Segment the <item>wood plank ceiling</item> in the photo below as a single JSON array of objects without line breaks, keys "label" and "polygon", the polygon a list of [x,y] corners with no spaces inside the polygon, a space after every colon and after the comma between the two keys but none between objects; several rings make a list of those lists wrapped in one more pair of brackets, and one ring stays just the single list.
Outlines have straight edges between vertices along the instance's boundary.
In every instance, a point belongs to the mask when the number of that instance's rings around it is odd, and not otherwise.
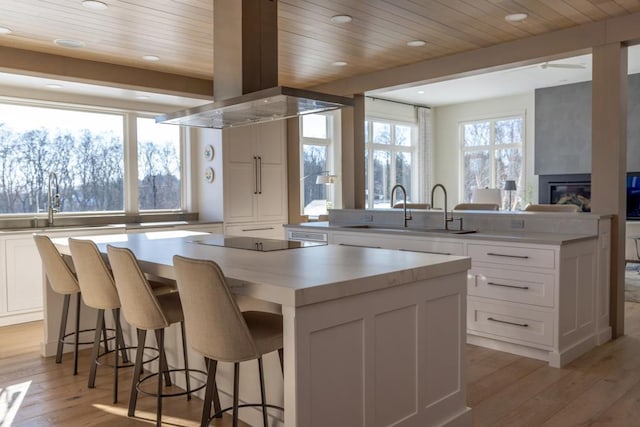
[{"label": "wood plank ceiling", "polygon": [[[530,36],[623,15],[640,12],[640,0],[279,0],[279,84],[305,87],[479,48]],[[213,73],[213,0],[103,0],[109,7],[105,10],[91,10],[83,7],[80,0],[0,0],[0,26],[11,29],[11,34],[0,35],[0,45],[17,48],[161,71],[182,75],[210,79]],[[54,38],[84,41],[85,47],[74,49],[59,47],[53,43]],[[505,20],[505,14],[523,13],[530,15],[523,23],[510,23]],[[336,24],[329,19],[336,14],[347,14],[353,17],[352,23]],[[427,45],[409,48],[406,43],[412,40],[425,40]],[[144,55],[155,55],[161,58],[159,62],[147,62],[140,59]],[[331,64],[336,61],[346,61],[348,65],[340,67]]]}]

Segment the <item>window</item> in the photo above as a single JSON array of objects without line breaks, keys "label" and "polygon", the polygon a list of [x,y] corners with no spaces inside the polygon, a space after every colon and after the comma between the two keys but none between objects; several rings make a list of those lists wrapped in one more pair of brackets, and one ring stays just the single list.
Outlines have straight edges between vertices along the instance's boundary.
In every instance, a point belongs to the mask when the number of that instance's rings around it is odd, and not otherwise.
[{"label": "window", "polygon": [[138,171],[139,210],[180,209],[181,205],[180,141],[180,127],[155,124],[155,119],[138,117],[137,122]]},{"label": "window", "polygon": [[390,192],[394,185],[399,184],[405,187],[407,194],[407,202],[415,201],[417,197],[417,185],[413,185],[417,178],[417,147],[416,126],[411,123],[403,123],[373,119],[365,121],[365,161],[366,165],[365,174],[366,208],[390,208]]},{"label": "window", "polygon": [[509,208],[509,195],[507,191],[502,191],[502,208],[516,209],[522,207],[522,199],[518,194],[523,186],[523,166],[524,162],[523,137],[524,133],[523,126],[524,120],[522,116],[515,116],[502,118],[461,123],[460,127],[462,159],[462,185],[463,201],[470,202],[473,190],[477,188],[496,188],[503,189],[505,180],[515,180],[518,191],[512,198],[512,206]]},{"label": "window", "polygon": [[[0,214],[24,215],[47,212],[49,183],[56,184],[60,198],[60,212],[80,213],[113,211],[164,210],[181,209],[180,139],[178,127],[154,124],[151,118],[136,118],[136,114],[109,111],[83,110],[44,104],[22,104],[0,103]],[[139,206],[125,206],[126,194],[133,192],[132,183],[126,182],[126,170],[132,166],[127,165],[124,154],[127,146],[137,145],[140,161],[138,194],[140,201]],[[138,142],[127,137],[126,127],[138,125]],[[153,130],[162,127],[163,131]],[[135,176],[135,169],[130,175]]]},{"label": "window", "polygon": [[[300,117],[301,150],[301,178],[300,187],[301,211],[303,215],[316,216],[327,214],[327,209],[339,208],[339,186],[335,184],[339,163],[339,141],[337,128],[339,113],[332,112],[323,114],[308,114]],[[330,184],[318,183],[318,177],[329,176],[335,177]]]}]

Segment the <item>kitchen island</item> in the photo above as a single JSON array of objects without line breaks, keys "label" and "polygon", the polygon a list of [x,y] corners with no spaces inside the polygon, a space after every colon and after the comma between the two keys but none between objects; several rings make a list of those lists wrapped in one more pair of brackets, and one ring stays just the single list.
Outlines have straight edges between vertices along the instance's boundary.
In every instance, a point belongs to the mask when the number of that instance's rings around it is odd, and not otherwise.
[{"label": "kitchen island", "polygon": [[[215,260],[221,267],[235,293],[280,307],[284,318],[284,380],[281,391],[268,393],[273,404],[284,403],[285,414],[271,410],[272,424],[289,426],[442,425],[471,425],[471,410],[466,405],[464,345],[466,325],[466,279],[471,260],[465,257],[330,245],[325,245],[267,252],[237,249],[194,243],[201,235],[159,234],[89,236],[104,252],[107,243],[129,248],[137,255],[144,272],[173,280],[172,256],[177,254],[189,257]],[[255,401],[257,385],[242,385],[241,401]],[[229,401],[230,384],[223,371],[219,378],[222,399]],[[245,410],[240,413],[248,423],[259,424],[257,411]],[[46,325],[57,325],[56,310],[46,310]],[[61,252],[68,254],[67,239],[54,239]],[[279,368],[267,373],[267,384],[278,380]],[[47,292],[45,307],[56,304]],[[54,331],[48,331],[46,340],[56,336]],[[252,384],[248,374],[243,383]]]}]

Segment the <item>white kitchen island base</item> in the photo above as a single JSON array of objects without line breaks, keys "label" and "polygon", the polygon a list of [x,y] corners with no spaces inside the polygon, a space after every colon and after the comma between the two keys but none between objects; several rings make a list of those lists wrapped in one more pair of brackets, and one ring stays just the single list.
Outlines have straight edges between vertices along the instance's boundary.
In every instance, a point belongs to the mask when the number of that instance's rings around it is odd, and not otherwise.
[{"label": "white kitchen island base", "polygon": [[466,405],[464,326],[466,313],[465,292],[466,273],[460,273],[327,302],[285,311],[285,339],[297,341],[295,358],[287,358],[286,370],[297,373],[291,378],[297,386],[284,389],[297,390],[297,395],[285,395],[285,408],[298,408],[298,426],[388,426],[471,425],[471,411]]},{"label": "white kitchen island base", "polygon": [[[471,409],[466,406],[465,353],[467,271],[471,264],[469,258],[461,257],[331,245],[267,252],[234,249],[193,243],[194,236],[163,238],[161,234],[152,236],[134,235],[85,237],[97,242],[101,251],[105,253],[107,243],[132,249],[145,272],[158,277],[174,279],[172,256],[176,254],[188,257],[215,260],[221,267],[235,293],[280,308],[284,317],[284,378],[283,389],[274,394],[269,383],[282,374],[273,359],[265,360],[268,403],[284,406],[285,412],[270,410],[270,425],[290,427],[425,426],[471,426]],[[241,370],[247,374],[241,381],[241,402],[256,402],[257,378],[252,373],[255,367],[246,362]],[[180,346],[173,329],[169,328],[166,344],[169,367],[182,366]],[[224,406],[231,392],[228,368],[221,364],[217,378]],[[240,411],[241,418],[253,425],[261,425],[256,412],[247,408]],[[69,254],[67,239],[54,239],[61,253]],[[52,310],[46,312],[46,324],[57,324]],[[55,340],[48,328],[47,343]],[[202,359],[192,351],[189,359]],[[198,368],[201,363],[190,360],[192,367]],[[177,385],[184,386],[180,377],[176,375]]]}]

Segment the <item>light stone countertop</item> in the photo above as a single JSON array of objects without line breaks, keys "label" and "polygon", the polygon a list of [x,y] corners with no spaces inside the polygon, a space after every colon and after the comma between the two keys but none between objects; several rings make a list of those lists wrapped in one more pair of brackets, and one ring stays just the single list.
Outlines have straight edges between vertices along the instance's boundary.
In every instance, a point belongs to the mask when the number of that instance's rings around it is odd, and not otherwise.
[{"label": "light stone countertop", "polygon": [[[215,260],[220,266],[235,292],[279,304],[297,307],[390,287],[467,271],[471,266],[470,258],[464,257],[396,251],[392,250],[326,245],[268,252],[262,252],[189,243],[199,233],[183,231],[183,237],[164,238],[164,236],[175,236],[178,231],[166,232],[85,236],[80,238],[96,240],[102,252],[106,250],[106,244],[128,247],[134,252],[145,272],[162,277],[173,278],[172,256],[176,254],[194,258]],[[54,242],[62,253],[69,254],[66,238],[54,238]]]},{"label": "light stone countertop", "polygon": [[327,222],[308,222],[310,223],[292,224],[285,225],[285,228],[307,229],[311,231],[338,231],[368,233],[377,233],[403,236],[473,240],[506,241],[516,243],[546,244],[561,245],[588,239],[595,239],[599,236],[592,234],[572,234],[506,231],[500,232],[477,232],[473,233],[461,234],[438,232],[408,228],[394,228],[382,225],[378,226],[374,224],[366,224],[369,228],[360,228],[356,225],[355,227],[347,225],[332,225]]},{"label": "light stone countertop", "polygon": [[49,227],[31,227],[16,228],[0,229],[0,235],[28,234],[37,233],[61,233],[71,231],[76,231],[95,230],[97,234],[101,230],[108,230],[119,229],[123,231],[130,230],[139,230],[151,228],[178,228],[182,225],[196,225],[223,224],[223,221],[167,221],[155,222],[133,223],[119,223],[91,225],[57,225]]}]

